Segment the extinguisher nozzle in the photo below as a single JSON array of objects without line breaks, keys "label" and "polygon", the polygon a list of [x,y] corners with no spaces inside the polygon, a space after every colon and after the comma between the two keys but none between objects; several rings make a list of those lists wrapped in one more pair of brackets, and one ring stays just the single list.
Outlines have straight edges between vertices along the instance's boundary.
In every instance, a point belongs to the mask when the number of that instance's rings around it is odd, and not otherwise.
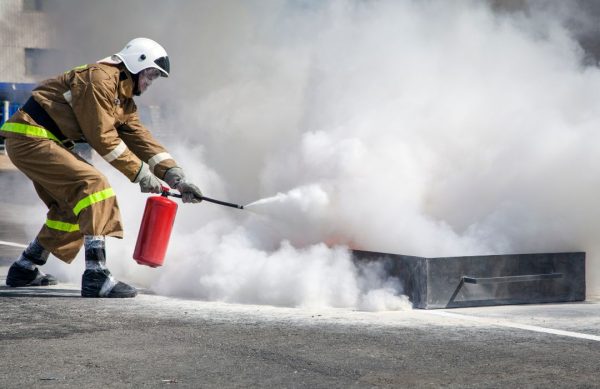
[{"label": "extinguisher nozzle", "polygon": [[242,205],[235,204],[218,200],[213,199],[202,196],[202,200],[225,206],[226,206],[239,209],[244,209]]}]

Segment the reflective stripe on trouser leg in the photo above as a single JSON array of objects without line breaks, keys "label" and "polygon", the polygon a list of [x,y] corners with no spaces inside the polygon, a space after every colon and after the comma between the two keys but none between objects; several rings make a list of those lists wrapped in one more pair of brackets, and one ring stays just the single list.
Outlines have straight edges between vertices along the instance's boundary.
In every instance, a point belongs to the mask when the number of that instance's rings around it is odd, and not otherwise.
[{"label": "reflective stripe on trouser leg", "polygon": [[[110,185],[104,175],[91,165],[78,158],[74,154],[51,140],[35,137],[6,138],[7,149],[12,162],[32,181],[38,195],[48,208],[47,221],[41,229],[38,238],[39,242],[56,257],[68,263],[74,259],[83,245],[83,235],[102,235],[122,238],[123,232],[119,210],[114,194],[109,189]],[[77,232],[75,225],[80,225]]]},{"label": "reflective stripe on trouser leg", "polygon": [[70,223],[47,219],[45,224],[49,228],[65,232],[72,232],[79,231],[79,225],[77,224]]},{"label": "reflective stripe on trouser leg", "polygon": [[108,199],[115,196],[115,191],[111,188],[107,188],[100,191],[91,194],[78,201],[76,205],[73,209],[73,214],[78,215],[84,209],[94,204]]},{"label": "reflective stripe on trouser leg", "polygon": [[73,215],[77,215],[79,223],[80,231],[83,235],[95,235],[110,236],[122,238],[123,234],[119,209],[117,199],[111,187],[94,193],[80,200],[73,209]]},{"label": "reflective stripe on trouser leg", "polygon": [[80,251],[83,244],[83,236],[78,230],[67,232],[51,228],[46,224],[44,224],[37,236],[38,241],[44,245],[53,255],[67,263],[71,263],[75,258],[78,252]]},{"label": "reflective stripe on trouser leg", "polygon": [[80,206],[76,216],[73,209],[66,210],[53,206],[49,212],[46,222],[39,234],[38,238],[50,252],[65,262],[70,263],[80,250],[83,244],[83,235],[107,235],[122,238],[122,229],[117,201],[113,191],[111,190],[97,192],[84,198],[82,202],[77,203],[85,206]]},{"label": "reflective stripe on trouser leg", "polygon": [[[77,218],[70,209],[63,209],[55,202],[50,202],[50,208],[47,214],[47,218],[37,237],[41,244],[56,257],[68,263],[72,262],[83,245],[83,236],[80,231]],[[36,189],[42,198],[46,200],[43,189],[36,186]]]}]

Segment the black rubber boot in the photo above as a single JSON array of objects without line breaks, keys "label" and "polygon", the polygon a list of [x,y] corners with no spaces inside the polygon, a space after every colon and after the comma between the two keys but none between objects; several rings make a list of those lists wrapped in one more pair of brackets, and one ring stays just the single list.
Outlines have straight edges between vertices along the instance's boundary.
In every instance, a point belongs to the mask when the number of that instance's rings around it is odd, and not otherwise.
[{"label": "black rubber boot", "polygon": [[84,237],[85,251],[86,269],[82,277],[82,284],[81,293],[82,297],[122,298],[131,298],[137,296],[137,290],[133,287],[119,281],[114,278],[106,267],[106,261],[105,242],[103,236],[97,236],[87,235]]},{"label": "black rubber boot", "polygon": [[51,285],[57,285],[57,279],[53,276],[42,272],[37,268],[32,269],[34,270],[27,269],[20,266],[15,263],[13,263],[9,269],[6,280],[6,285],[12,287],[46,286]]},{"label": "black rubber boot", "polygon": [[137,296],[137,290],[133,287],[117,280],[113,277],[108,269],[100,269],[94,270],[86,269],[82,277],[82,284],[81,293],[82,297],[124,298],[131,298]]}]

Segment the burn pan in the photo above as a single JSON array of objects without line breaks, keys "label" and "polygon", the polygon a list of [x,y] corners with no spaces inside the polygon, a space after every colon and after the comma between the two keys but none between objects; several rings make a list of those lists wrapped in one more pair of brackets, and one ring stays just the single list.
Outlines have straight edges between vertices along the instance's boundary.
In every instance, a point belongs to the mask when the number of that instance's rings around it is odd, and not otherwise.
[{"label": "burn pan", "polygon": [[428,258],[357,250],[353,250],[353,257],[356,262],[375,261],[382,263],[388,276],[398,278],[403,288],[402,293],[408,296],[414,308],[430,309],[519,304],[585,301],[585,252],[522,254]]}]

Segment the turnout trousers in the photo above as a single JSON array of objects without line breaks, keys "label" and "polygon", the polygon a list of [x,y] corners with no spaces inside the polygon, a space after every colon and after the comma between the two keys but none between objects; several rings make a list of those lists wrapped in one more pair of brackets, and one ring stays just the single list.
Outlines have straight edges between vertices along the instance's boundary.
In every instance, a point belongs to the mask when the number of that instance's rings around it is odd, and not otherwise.
[{"label": "turnout trousers", "polygon": [[55,256],[67,263],[71,263],[83,245],[83,235],[102,235],[123,238],[123,230],[119,208],[114,192],[105,176],[85,160],[53,140],[35,137],[6,137],[5,142],[7,154],[14,165],[32,181],[38,195],[48,208],[47,218],[37,236],[41,245]]}]

